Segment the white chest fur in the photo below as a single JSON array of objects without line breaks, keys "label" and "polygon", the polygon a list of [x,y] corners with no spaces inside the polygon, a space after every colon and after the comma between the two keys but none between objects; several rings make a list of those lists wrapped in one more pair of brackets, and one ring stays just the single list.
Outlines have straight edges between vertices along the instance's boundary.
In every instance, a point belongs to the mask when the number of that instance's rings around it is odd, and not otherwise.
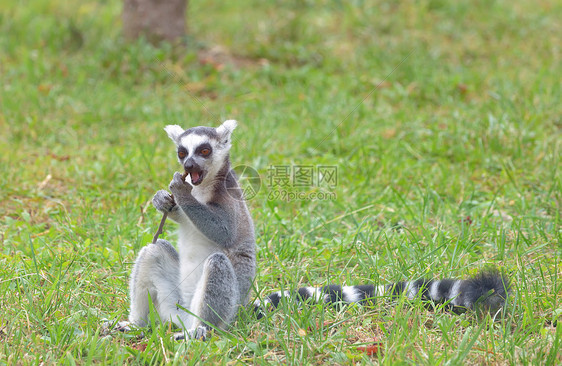
[{"label": "white chest fur", "polygon": [[[193,297],[198,283],[202,276],[205,261],[209,255],[221,251],[221,248],[202,234],[184,212],[182,218],[179,222],[178,243],[178,250],[180,258],[180,288],[184,298],[183,299],[185,304],[189,304]],[[213,195],[212,187],[208,187],[204,185],[199,185],[192,188],[191,194],[201,204],[207,204]]]},{"label": "white chest fur", "polygon": [[199,202],[203,204],[207,204],[209,202],[213,195],[213,187],[208,187],[206,186],[200,185],[192,188],[192,196]]},{"label": "white chest fur", "polygon": [[198,283],[203,273],[203,269],[205,261],[209,255],[221,251],[217,245],[202,234],[186,216],[180,224],[178,235],[178,250],[181,264],[180,271],[180,288],[183,295],[185,305],[190,303]]}]

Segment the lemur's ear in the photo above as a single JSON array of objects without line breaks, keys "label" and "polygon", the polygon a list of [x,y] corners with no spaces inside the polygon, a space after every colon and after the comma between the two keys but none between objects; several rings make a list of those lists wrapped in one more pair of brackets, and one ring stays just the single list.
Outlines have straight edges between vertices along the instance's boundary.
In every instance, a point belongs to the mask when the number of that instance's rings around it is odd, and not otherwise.
[{"label": "lemur's ear", "polygon": [[184,130],[181,126],[177,125],[168,125],[164,128],[170,139],[174,141],[177,144],[179,140],[179,136],[184,132]]},{"label": "lemur's ear", "polygon": [[230,139],[230,136],[233,131],[237,126],[237,121],[235,120],[226,120],[226,121],[222,123],[219,127],[216,128],[216,130],[221,139],[222,144],[223,143],[228,143]]}]

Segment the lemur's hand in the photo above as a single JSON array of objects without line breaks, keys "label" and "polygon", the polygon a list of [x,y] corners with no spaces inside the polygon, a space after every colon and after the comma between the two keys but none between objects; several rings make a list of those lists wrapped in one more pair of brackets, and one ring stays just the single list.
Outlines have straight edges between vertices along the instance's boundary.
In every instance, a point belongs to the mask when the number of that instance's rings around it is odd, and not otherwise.
[{"label": "lemur's hand", "polygon": [[159,190],[154,196],[152,200],[154,207],[158,210],[163,213],[167,213],[171,212],[176,205],[174,198],[172,197],[170,193],[164,190]]},{"label": "lemur's hand", "polygon": [[191,194],[192,187],[191,184],[185,182],[185,176],[178,172],[176,172],[173,177],[172,181],[170,183],[169,188],[174,197],[176,202],[179,203],[184,200],[192,197]]}]

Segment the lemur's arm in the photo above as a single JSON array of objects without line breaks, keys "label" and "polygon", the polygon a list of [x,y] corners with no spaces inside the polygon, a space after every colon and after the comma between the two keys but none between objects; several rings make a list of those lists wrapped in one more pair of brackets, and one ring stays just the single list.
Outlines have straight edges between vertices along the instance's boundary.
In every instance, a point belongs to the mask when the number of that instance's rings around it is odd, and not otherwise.
[{"label": "lemur's arm", "polygon": [[210,240],[221,246],[228,247],[232,245],[235,234],[235,225],[233,225],[234,220],[226,209],[215,203],[206,204],[202,204],[193,197],[191,193],[192,187],[189,183],[186,183],[181,173],[176,172],[169,186],[171,192],[176,203],[188,217],[197,228]]}]

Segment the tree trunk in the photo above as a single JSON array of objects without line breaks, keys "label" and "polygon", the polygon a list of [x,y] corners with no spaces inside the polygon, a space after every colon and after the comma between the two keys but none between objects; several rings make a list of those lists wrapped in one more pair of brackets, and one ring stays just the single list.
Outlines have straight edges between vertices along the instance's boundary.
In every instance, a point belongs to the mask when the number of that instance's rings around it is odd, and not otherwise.
[{"label": "tree trunk", "polygon": [[183,36],[185,33],[185,25],[186,11],[188,0],[123,0],[123,10],[122,14],[123,30],[125,37],[131,39],[135,39],[142,35],[146,36],[148,40],[155,42],[162,40],[173,40]]}]

